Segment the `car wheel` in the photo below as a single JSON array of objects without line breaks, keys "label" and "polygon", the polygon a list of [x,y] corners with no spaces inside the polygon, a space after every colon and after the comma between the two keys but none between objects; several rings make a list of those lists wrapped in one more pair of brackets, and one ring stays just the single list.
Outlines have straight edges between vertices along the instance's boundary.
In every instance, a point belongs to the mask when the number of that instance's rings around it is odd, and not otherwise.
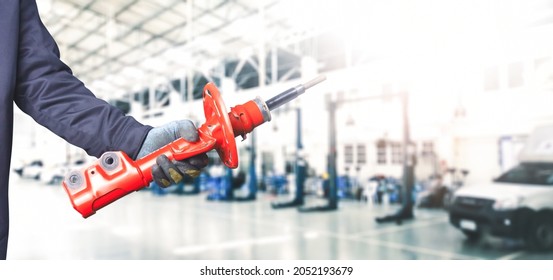
[{"label": "car wheel", "polygon": [[553,249],[553,218],[549,215],[541,215],[532,222],[529,232],[527,234],[526,241],[529,248],[533,250],[540,251],[544,251]]},{"label": "car wheel", "polygon": [[480,239],[482,235],[482,232],[478,231],[474,231],[464,230],[461,232],[463,232],[467,239],[467,240],[472,241],[476,241]]},{"label": "car wheel", "polygon": [[14,172],[20,176],[22,176],[23,172],[23,168],[17,168],[19,169],[14,169]]}]

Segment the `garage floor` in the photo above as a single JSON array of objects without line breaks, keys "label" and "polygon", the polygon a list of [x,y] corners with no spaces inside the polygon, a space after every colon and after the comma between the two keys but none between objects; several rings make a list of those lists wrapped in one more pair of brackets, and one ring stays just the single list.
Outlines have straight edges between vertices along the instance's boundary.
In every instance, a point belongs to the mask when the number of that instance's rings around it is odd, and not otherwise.
[{"label": "garage floor", "polygon": [[[8,259],[210,259],[215,260],[244,259],[248,260],[269,259],[285,260],[292,259],[339,259],[343,260],[360,259],[553,259],[553,253],[539,254],[525,251],[522,242],[515,240],[506,240],[488,237],[478,243],[468,243],[459,231],[449,225],[446,213],[440,210],[417,210],[415,220],[398,225],[394,224],[379,225],[374,222],[375,217],[394,212],[396,206],[376,206],[354,201],[341,201],[339,211],[323,213],[299,213],[294,209],[271,210],[270,203],[276,198],[262,193],[256,202],[231,203],[205,201],[205,195],[191,196],[179,196],[172,194],[164,196],[154,196],[150,191],[142,191],[126,197],[85,220],[72,207],[62,188],[58,186],[46,186],[34,181],[12,177],[11,192],[11,226]],[[312,199],[307,203],[318,203]]]}]

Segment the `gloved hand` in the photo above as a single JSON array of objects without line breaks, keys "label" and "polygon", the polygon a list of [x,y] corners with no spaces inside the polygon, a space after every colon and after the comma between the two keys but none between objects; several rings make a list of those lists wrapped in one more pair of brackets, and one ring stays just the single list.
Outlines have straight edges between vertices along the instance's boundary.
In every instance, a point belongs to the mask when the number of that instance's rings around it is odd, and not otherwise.
[{"label": "gloved hand", "polygon": [[[208,158],[206,154],[201,154],[182,161],[170,160],[164,155],[157,157],[156,162],[152,169],[153,180],[161,187],[167,187],[173,184],[180,183],[184,178],[184,176],[197,177],[200,173],[201,169],[205,167],[208,163]],[[146,137],[137,157],[139,159],[181,137],[190,142],[195,142],[199,140],[196,126],[189,120],[180,120],[171,122],[159,127],[153,128]]]}]

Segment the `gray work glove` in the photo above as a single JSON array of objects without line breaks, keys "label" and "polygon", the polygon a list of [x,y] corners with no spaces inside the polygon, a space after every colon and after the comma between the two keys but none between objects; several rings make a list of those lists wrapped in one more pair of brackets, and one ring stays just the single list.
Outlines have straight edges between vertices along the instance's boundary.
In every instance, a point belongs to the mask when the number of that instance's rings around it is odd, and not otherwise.
[{"label": "gray work glove", "polygon": [[[170,160],[164,155],[157,157],[156,162],[152,169],[153,180],[161,187],[167,187],[173,184],[181,183],[185,176],[196,177],[200,174],[201,169],[208,165],[208,158],[206,154],[201,154],[182,161]],[[189,120],[180,120],[171,122],[159,127],[153,128],[146,137],[137,157],[139,159],[170,143],[181,137],[190,142],[197,142],[199,138],[196,126]]]}]

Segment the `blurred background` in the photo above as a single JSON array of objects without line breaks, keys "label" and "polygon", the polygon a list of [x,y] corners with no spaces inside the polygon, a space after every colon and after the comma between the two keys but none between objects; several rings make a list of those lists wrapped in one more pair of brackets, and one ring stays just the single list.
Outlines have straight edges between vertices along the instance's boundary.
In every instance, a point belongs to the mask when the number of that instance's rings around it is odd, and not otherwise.
[{"label": "blurred background", "polygon": [[168,0],[37,0],[42,20],[59,45],[62,59],[96,95],[143,123],[155,126],[177,119],[190,119],[200,126],[204,121],[201,91],[207,82],[216,83],[228,108],[259,96],[264,100],[323,73],[328,78],[300,98],[272,112],[272,121],[263,125],[243,141],[237,140],[241,164],[233,171],[223,166],[216,153],[210,153],[210,164],[198,178],[166,189],[153,185],[112,204],[86,220],[73,210],[61,184],[67,170],[84,167],[96,160],[39,125],[19,111],[15,113],[14,145],[11,180],[11,228],[8,258],[15,259],[553,259],[553,229],[553,1],[414,1]]}]

